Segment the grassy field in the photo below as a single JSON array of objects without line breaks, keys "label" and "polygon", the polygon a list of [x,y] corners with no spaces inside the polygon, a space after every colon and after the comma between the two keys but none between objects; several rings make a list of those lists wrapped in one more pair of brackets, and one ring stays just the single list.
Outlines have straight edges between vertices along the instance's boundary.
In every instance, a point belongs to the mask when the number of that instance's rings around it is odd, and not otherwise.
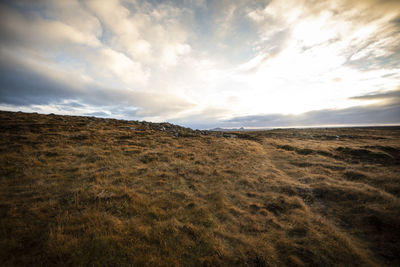
[{"label": "grassy field", "polygon": [[0,112],[0,266],[400,266],[400,127],[368,128],[292,129],[231,133],[195,131],[172,125],[82,117]]}]

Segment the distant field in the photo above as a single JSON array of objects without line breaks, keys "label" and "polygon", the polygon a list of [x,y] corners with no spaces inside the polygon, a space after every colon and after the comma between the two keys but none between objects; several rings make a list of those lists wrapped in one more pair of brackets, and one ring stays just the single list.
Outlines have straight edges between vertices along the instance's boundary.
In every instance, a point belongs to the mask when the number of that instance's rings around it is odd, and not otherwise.
[{"label": "distant field", "polygon": [[243,266],[400,266],[400,127],[363,128],[295,129],[225,133],[221,132],[195,131],[169,124],[157,124],[96,118],[0,112],[0,266]]}]

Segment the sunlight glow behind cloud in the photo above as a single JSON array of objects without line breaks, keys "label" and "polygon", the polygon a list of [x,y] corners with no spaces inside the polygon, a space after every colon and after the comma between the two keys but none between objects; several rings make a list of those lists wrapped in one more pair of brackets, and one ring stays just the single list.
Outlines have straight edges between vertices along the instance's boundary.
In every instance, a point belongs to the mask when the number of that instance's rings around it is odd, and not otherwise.
[{"label": "sunlight glow behind cloud", "polygon": [[[119,118],[177,122],[192,127],[255,125],[243,119],[257,116],[260,126],[280,126],[279,121],[267,121],[272,116],[298,116],[321,110],[321,114],[327,111],[348,110],[355,112],[382,112],[387,115],[368,122],[372,124],[400,122],[400,113],[396,94],[396,107],[381,99],[357,99],[358,96],[391,92],[400,90],[400,5],[398,1],[363,0],[319,1],[227,1],[151,1],[137,0],[83,1],[17,0],[0,3],[0,66],[1,70],[0,89],[0,109],[107,116]],[[357,124],[357,113],[349,123]]]}]

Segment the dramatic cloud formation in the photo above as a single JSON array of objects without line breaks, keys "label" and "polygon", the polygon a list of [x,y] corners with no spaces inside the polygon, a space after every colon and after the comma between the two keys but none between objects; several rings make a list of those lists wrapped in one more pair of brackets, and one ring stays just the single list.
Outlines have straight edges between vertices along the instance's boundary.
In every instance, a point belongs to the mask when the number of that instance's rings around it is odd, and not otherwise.
[{"label": "dramatic cloud formation", "polygon": [[395,0],[283,1],[269,0],[228,1],[185,0],[167,1],[119,0],[56,1],[46,0],[12,0],[0,2],[0,109],[87,115],[158,121],[169,121],[195,128],[228,127],[276,127],[287,126],[334,125],[399,124],[400,120],[399,94],[400,90],[400,2]]}]

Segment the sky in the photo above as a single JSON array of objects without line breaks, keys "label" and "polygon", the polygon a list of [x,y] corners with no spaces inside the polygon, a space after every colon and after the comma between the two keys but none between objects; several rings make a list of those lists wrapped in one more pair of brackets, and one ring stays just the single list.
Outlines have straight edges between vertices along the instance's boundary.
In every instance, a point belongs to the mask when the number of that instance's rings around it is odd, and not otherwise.
[{"label": "sky", "polygon": [[197,129],[245,127],[249,128],[276,127],[363,125],[381,125],[400,124],[400,0],[280,0],[216,1],[199,0],[153,1],[135,0],[2,0],[0,4],[0,110],[79,115],[162,122],[166,121]]}]

